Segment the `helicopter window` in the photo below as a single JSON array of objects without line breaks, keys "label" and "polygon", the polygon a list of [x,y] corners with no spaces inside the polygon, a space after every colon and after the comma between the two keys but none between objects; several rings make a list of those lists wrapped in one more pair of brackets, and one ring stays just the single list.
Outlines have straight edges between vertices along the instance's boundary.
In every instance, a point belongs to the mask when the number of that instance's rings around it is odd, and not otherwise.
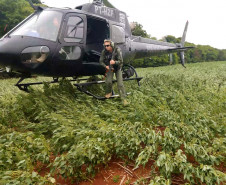
[{"label": "helicopter window", "polygon": [[10,35],[17,35],[34,37],[55,41],[57,40],[58,33],[59,31],[62,18],[62,13],[54,11],[41,11],[43,12],[38,12],[35,14],[17,29]]},{"label": "helicopter window", "polygon": [[112,38],[113,42],[118,43],[124,43],[125,41],[125,30],[123,29],[124,28],[116,25],[112,25]]},{"label": "helicopter window", "polygon": [[66,33],[67,33],[64,39],[67,42],[78,42],[82,41],[82,40],[84,36],[84,23],[82,18],[78,17],[69,17],[67,25],[67,29]]}]

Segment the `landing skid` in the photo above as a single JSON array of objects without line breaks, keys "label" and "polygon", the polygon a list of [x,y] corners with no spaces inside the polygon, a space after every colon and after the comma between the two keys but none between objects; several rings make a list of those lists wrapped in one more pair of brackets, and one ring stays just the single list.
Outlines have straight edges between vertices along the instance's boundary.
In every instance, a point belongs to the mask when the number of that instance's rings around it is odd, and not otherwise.
[{"label": "landing skid", "polygon": [[[27,83],[21,83],[22,81],[26,79],[26,77],[21,77],[19,81],[14,85],[16,86],[21,90],[27,92],[29,92],[28,87],[31,86],[36,85],[40,85],[44,84],[44,82]],[[55,83],[59,83],[59,82],[58,78],[53,78],[53,81],[47,82],[46,83],[51,83],[51,84]],[[68,80],[71,81],[77,81],[73,79],[74,80]]]},{"label": "landing skid", "polygon": [[[99,100],[104,100],[108,98],[102,96],[98,96],[92,93],[85,88],[85,87],[96,84],[102,84],[106,82],[104,81],[95,81],[91,82],[81,83],[72,84],[77,87],[78,90],[82,92]],[[138,84],[139,84],[139,83],[142,78],[143,77],[138,77],[134,78],[127,78],[122,80],[124,81],[137,80]],[[119,95],[115,95],[114,92],[112,93],[113,95],[109,97],[111,98],[119,97]],[[115,83],[118,81],[116,80],[111,81],[114,83]],[[127,93],[127,95],[129,94],[131,93]]]},{"label": "landing skid", "polygon": [[[78,90],[84,93],[97,99],[102,100],[106,99],[106,98],[102,96],[98,96],[89,91],[88,91],[86,87],[97,84],[102,84],[106,82],[102,80],[98,81],[93,81],[81,83],[73,83],[73,85],[77,87]],[[140,80],[143,78],[138,76],[135,69],[132,66],[126,65],[124,69],[123,70],[123,81],[129,81],[133,80],[137,81],[138,85],[139,87],[140,85]],[[16,86],[21,90],[27,92],[29,92],[28,87],[30,86],[37,85],[41,85],[45,83],[43,82],[25,83],[20,83],[27,77],[21,77],[19,81],[17,82],[15,86]],[[80,79],[75,78],[67,81],[74,82],[83,81],[87,81],[90,79]],[[47,83],[53,84],[55,83],[59,83],[59,78],[53,78],[53,81],[48,82],[44,82]],[[114,98],[119,96],[120,95],[115,95],[113,91],[112,95],[113,94],[110,98]],[[117,80],[116,80],[111,81],[116,84]],[[131,78],[130,77],[134,75],[136,76]]]},{"label": "landing skid", "polygon": [[[102,96],[98,96],[92,93],[85,88],[85,87],[97,84],[102,84],[106,82],[104,81],[90,81],[92,82],[76,83],[72,84],[77,87],[78,90],[84,93],[97,99],[102,100],[106,99],[106,98]],[[17,83],[15,86],[16,86],[21,90],[27,92],[29,92],[28,88],[29,86],[40,85],[44,84],[45,83],[43,82],[27,83],[20,83],[27,78],[22,77]],[[126,78],[122,80],[125,81],[137,80],[138,84],[142,77],[137,77],[135,78]],[[53,81],[48,82],[44,82],[46,83],[50,83],[52,84],[56,83],[60,83],[59,82],[58,78],[54,78]],[[68,81],[73,82],[80,80],[80,81],[89,80],[87,79],[73,79]],[[109,98],[112,98],[119,97],[119,95],[114,95],[114,94]],[[113,83],[116,83],[117,81],[118,80],[113,80]]]}]

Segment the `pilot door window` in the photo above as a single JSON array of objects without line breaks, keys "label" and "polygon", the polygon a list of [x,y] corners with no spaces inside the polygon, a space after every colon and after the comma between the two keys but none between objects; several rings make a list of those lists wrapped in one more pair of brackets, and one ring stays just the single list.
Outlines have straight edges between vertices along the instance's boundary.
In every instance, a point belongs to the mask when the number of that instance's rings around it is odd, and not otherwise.
[{"label": "pilot door window", "polygon": [[84,23],[82,18],[75,16],[71,17],[69,17],[67,24],[66,30],[66,34],[64,40],[66,42],[81,42],[83,40],[84,36]]}]

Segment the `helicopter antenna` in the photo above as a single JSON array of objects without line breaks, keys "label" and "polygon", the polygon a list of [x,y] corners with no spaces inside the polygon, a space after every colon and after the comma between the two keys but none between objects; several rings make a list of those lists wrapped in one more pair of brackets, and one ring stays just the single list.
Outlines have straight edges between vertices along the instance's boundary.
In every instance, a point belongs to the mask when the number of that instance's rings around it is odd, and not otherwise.
[{"label": "helicopter antenna", "polygon": [[99,5],[103,5],[103,0],[93,0],[93,4]]}]

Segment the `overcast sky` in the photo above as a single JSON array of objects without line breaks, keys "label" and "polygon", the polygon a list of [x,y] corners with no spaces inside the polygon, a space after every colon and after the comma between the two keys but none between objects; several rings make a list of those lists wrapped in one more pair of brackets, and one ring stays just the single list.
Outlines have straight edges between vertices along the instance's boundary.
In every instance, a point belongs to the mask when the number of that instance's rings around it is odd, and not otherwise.
[{"label": "overcast sky", "polygon": [[[113,5],[122,11],[126,12],[130,22],[137,22],[143,25],[143,29],[149,34],[153,37],[157,37],[157,39],[161,39],[164,36],[168,35],[172,35],[176,37],[181,37],[183,33],[184,27],[187,20],[189,21],[189,24],[186,41],[196,44],[207,45],[220,49],[226,49],[226,0],[137,0],[139,1],[131,0],[109,0]],[[42,0],[46,5],[54,7],[69,7],[73,8],[77,6],[88,2],[92,2],[92,0]]]}]

